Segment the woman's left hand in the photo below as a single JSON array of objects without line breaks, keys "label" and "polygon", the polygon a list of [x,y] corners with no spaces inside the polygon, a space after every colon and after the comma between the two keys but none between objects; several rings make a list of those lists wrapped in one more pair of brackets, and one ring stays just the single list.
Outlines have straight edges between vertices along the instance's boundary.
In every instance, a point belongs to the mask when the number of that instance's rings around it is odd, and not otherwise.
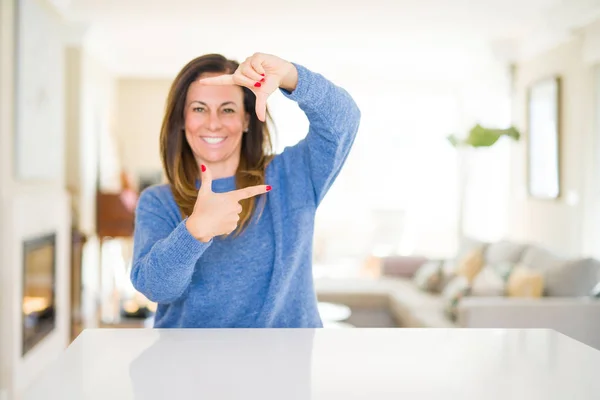
[{"label": "woman's left hand", "polygon": [[276,89],[281,88],[291,92],[296,88],[298,77],[297,70],[293,64],[276,56],[262,53],[256,53],[240,64],[236,71],[232,74],[227,74],[215,77],[200,79],[197,83],[205,85],[234,85],[245,86],[254,92],[256,96],[256,113],[259,119],[264,122],[266,117],[266,109],[267,99]]}]

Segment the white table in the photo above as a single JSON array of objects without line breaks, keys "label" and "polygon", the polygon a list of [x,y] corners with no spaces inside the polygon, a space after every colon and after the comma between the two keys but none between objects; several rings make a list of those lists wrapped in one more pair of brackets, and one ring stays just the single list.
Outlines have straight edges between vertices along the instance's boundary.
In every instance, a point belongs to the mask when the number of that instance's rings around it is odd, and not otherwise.
[{"label": "white table", "polygon": [[556,332],[545,330],[390,329],[246,330],[202,330],[104,329],[84,331],[53,366],[40,378],[25,396],[26,400],[41,399],[81,400],[96,399],[245,399],[312,399],[474,399],[545,399],[600,399],[600,352]]}]

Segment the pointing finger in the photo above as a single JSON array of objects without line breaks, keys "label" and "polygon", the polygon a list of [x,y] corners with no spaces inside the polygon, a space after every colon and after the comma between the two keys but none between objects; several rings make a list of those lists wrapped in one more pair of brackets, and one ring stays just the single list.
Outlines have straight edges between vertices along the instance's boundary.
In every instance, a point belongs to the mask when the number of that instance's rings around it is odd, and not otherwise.
[{"label": "pointing finger", "polygon": [[258,185],[240,189],[229,192],[237,201],[250,198],[258,195],[263,194],[271,190],[271,185]]}]

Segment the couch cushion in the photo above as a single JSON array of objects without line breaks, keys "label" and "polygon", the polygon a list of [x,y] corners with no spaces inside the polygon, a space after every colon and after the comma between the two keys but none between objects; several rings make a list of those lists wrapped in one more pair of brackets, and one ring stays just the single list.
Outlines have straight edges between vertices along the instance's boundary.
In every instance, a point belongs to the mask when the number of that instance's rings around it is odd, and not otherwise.
[{"label": "couch cushion", "polygon": [[600,264],[597,260],[590,258],[575,260],[568,261],[564,267],[547,270],[544,276],[546,283],[547,291],[547,295],[552,296],[588,296],[599,279]]},{"label": "couch cushion", "polygon": [[471,251],[458,265],[456,272],[457,275],[465,277],[470,284],[474,279],[484,266],[484,260],[483,255],[484,249],[480,248]]},{"label": "couch cushion", "polygon": [[544,248],[537,246],[530,246],[524,253],[522,258],[521,263],[532,268],[540,270],[544,270],[557,267],[560,263],[560,265],[564,264],[566,259],[556,254],[551,252]]},{"label": "couch cushion", "polygon": [[577,259],[567,259],[556,255],[540,247],[535,246],[527,249],[522,259],[522,264],[540,272],[544,276],[545,296],[587,296],[598,281],[600,274],[600,263],[596,260],[591,258]]},{"label": "couch cushion", "polygon": [[544,278],[540,270],[534,270],[527,266],[523,266],[519,264],[512,271],[508,280],[506,290],[507,296],[512,297],[529,297],[538,298],[542,296],[544,289]]},{"label": "couch cushion", "polygon": [[525,244],[508,241],[505,240],[489,244],[486,248],[484,256],[486,264],[491,265],[507,262],[516,263],[521,260],[524,253],[528,246]]}]

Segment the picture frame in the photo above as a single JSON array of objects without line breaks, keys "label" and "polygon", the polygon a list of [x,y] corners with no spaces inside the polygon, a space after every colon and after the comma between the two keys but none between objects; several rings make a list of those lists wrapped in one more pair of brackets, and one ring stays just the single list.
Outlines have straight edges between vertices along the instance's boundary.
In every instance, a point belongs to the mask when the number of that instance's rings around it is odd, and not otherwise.
[{"label": "picture frame", "polygon": [[561,162],[560,158],[561,128],[561,79],[558,75],[536,81],[528,88],[527,97],[527,179],[528,193],[531,198],[545,200],[555,200],[561,196]]}]

